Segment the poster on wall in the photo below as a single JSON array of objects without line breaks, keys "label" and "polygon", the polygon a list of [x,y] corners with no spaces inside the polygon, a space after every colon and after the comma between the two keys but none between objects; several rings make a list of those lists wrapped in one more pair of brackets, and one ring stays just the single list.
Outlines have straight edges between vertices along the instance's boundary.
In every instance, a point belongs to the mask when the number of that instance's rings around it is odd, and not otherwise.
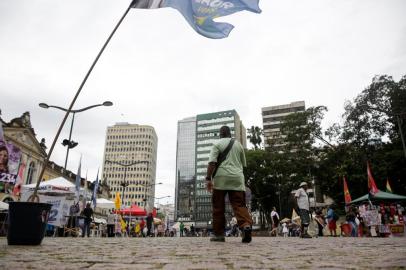
[{"label": "poster on wall", "polygon": [[12,193],[17,178],[20,160],[21,158],[21,151],[18,147],[13,144],[5,142],[4,138],[0,138],[0,192],[8,193]]}]

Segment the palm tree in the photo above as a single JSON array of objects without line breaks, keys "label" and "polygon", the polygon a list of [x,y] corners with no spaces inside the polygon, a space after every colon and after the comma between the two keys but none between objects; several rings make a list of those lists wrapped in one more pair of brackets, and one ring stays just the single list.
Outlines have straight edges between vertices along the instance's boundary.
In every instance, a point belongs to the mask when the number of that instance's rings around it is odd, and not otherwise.
[{"label": "palm tree", "polygon": [[249,140],[253,145],[255,150],[257,150],[260,148],[262,141],[262,137],[263,133],[262,129],[257,126],[252,126],[246,130],[248,134],[247,137]]}]

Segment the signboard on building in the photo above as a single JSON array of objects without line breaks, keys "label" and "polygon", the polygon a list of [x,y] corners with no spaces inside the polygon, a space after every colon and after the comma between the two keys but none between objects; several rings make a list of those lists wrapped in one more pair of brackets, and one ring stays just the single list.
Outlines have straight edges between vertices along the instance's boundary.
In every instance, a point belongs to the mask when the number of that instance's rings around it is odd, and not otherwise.
[{"label": "signboard on building", "polygon": [[3,138],[0,138],[0,192],[8,193],[12,193],[14,186],[16,182],[21,155],[21,150],[16,146],[10,143],[5,142]]}]

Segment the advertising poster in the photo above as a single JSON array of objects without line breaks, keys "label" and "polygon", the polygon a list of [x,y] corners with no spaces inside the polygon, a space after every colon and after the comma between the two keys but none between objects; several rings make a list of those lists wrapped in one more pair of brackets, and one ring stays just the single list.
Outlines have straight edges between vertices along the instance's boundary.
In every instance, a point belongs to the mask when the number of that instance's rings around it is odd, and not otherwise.
[{"label": "advertising poster", "polygon": [[8,193],[12,193],[17,178],[20,159],[21,159],[21,150],[13,144],[5,142],[1,137],[0,140],[0,192]]},{"label": "advertising poster", "polygon": [[68,214],[64,212],[65,208],[69,208],[69,206],[66,206],[67,202],[65,196],[51,196],[39,195],[40,201],[40,202],[52,204],[52,208],[51,208],[48,220],[48,224],[53,225],[59,227],[64,225],[65,223],[65,215],[67,215]]}]

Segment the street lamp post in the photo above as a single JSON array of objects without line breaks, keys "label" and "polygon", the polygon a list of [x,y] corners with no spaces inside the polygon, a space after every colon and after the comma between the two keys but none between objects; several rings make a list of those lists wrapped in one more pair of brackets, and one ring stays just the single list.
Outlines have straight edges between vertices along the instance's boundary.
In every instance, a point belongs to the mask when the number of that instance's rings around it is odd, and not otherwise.
[{"label": "street lamp post", "polygon": [[[120,182],[120,186],[124,187],[123,188],[123,191],[122,200],[124,203],[125,193],[125,189],[128,185],[129,187],[129,182],[127,182],[126,183],[125,178],[124,176],[124,180],[121,184]],[[126,167],[125,170],[126,172]]]},{"label": "street lamp post", "polygon": [[142,163],[150,164],[149,163],[148,161],[136,161],[129,163],[124,163],[116,161],[106,160],[105,159],[105,163],[111,163],[116,164],[120,166],[124,167],[124,173],[123,182],[119,184],[123,187],[123,192],[122,201],[124,205],[124,195],[125,189],[129,184],[126,180],[127,168],[134,165]]},{"label": "street lamp post", "polygon": [[146,210],[147,196],[147,188],[150,187],[157,185],[161,185],[163,183],[162,182],[151,184],[146,184],[148,183],[141,185],[144,186],[145,190],[144,191],[144,210]]},{"label": "street lamp post", "polygon": [[160,204],[159,201],[161,199],[168,198],[172,197],[169,195],[168,196],[158,197],[159,198],[155,197],[153,198],[156,200],[158,200],[158,206]]},{"label": "street lamp post", "polygon": [[[66,170],[69,153],[70,149],[75,147],[79,144],[78,143],[71,140],[72,133],[75,116],[76,113],[82,112],[96,107],[103,106],[111,106],[114,104],[110,101],[106,101],[101,104],[97,104],[85,107],[85,108],[74,110],[70,110],[69,113],[72,113],[71,128],[70,126],[69,138],[68,140],[64,139],[62,144],[67,147],[64,169]],[[41,103],[38,105],[42,108],[46,109],[50,108],[54,108],[67,112],[69,110],[58,106],[50,105],[49,105],[45,103]]]}]

